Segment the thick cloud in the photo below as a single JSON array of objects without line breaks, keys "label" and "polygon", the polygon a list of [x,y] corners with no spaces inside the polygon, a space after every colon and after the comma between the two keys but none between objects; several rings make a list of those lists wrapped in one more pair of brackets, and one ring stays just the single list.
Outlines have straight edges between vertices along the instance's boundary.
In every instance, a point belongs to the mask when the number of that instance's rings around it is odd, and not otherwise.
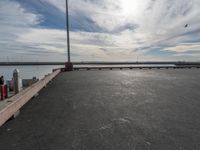
[{"label": "thick cloud", "polygon": [[[69,0],[71,37],[72,55],[72,60],[126,60],[135,60],[139,57],[142,60],[200,60],[200,48],[199,44],[200,38],[200,0],[146,0],[83,0]],[[65,17],[65,0],[35,0],[34,3],[27,0],[22,0],[17,2],[9,0],[0,1],[0,38],[2,57],[13,55],[24,55],[31,58],[42,60],[64,60],[65,55],[63,55],[66,50],[66,34],[64,29]],[[185,27],[186,23],[189,26]]]}]

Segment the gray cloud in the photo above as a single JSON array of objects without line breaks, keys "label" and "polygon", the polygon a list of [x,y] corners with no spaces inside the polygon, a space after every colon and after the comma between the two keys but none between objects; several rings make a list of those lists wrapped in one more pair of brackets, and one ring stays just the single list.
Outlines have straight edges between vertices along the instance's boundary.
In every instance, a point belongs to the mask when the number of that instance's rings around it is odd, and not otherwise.
[{"label": "gray cloud", "polygon": [[[200,0],[136,0],[132,1],[128,0],[75,0],[69,0],[70,8],[70,20],[78,24],[77,29],[71,32],[71,41],[73,56],[73,60],[136,60],[138,56],[144,60],[160,60],[162,59],[177,60],[181,59],[200,60],[199,33],[200,35]],[[64,59],[64,53],[66,49],[66,35],[65,30],[45,28],[46,27],[40,28],[40,24],[45,18],[40,14],[31,13],[28,9],[22,7],[19,3],[12,1],[0,1],[0,42],[1,46],[0,50],[4,55],[27,54],[29,55],[37,53],[38,58],[49,60],[50,58],[55,59],[53,54],[57,54],[56,59]],[[52,5],[64,13],[65,11],[65,5],[63,0],[43,0],[43,1]],[[163,55],[156,55],[154,52],[162,53]],[[184,28],[185,24],[189,24],[188,28]]]}]

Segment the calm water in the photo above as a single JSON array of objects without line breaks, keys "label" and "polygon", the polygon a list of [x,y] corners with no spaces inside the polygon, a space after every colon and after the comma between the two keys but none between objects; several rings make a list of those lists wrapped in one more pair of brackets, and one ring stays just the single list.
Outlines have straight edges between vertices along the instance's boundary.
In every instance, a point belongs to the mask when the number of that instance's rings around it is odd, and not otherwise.
[{"label": "calm water", "polygon": [[[22,79],[29,79],[35,77],[36,77],[40,79],[44,77],[47,74],[52,72],[52,69],[59,68],[63,67],[61,66],[0,66],[0,75],[3,75],[5,79],[5,80],[9,80],[13,77],[12,76],[14,69],[19,69],[20,71],[20,75]],[[132,67],[139,66],[153,66],[151,65],[110,65],[108,66],[113,66],[117,67],[121,66],[125,67],[132,66]],[[101,67],[105,67],[105,65],[76,65],[76,67],[94,67],[96,66]],[[161,65],[152,65],[155,66],[161,66]],[[164,65],[166,66],[170,66],[172,65]]]},{"label": "calm water", "polygon": [[36,77],[40,79],[44,77],[47,74],[52,72],[52,69],[59,68],[63,66],[0,66],[0,75],[3,75],[5,79],[6,80],[10,80],[12,78],[13,70],[15,69],[19,69],[20,71],[20,75],[22,79],[27,79],[31,78]]}]

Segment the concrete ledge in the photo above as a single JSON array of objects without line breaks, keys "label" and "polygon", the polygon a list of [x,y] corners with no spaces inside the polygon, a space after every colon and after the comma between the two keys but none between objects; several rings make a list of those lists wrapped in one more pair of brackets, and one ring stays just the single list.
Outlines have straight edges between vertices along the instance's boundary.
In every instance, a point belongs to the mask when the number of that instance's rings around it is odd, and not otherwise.
[{"label": "concrete ledge", "polygon": [[127,69],[131,70],[136,69],[160,69],[158,70],[163,69],[193,69],[195,68],[200,69],[200,66],[143,66],[145,67],[138,66],[122,67],[117,67],[113,66],[113,67],[106,66],[104,67],[74,67],[74,71],[87,70],[85,71],[96,70],[120,70]]},{"label": "concrete ledge", "polygon": [[56,70],[51,74],[42,79],[36,83],[25,89],[21,91],[21,92],[14,96],[8,99],[6,99],[0,107],[0,127],[10,118],[17,112],[18,112],[21,107],[23,106],[33,97],[44,87],[54,78],[60,73],[60,70]]}]

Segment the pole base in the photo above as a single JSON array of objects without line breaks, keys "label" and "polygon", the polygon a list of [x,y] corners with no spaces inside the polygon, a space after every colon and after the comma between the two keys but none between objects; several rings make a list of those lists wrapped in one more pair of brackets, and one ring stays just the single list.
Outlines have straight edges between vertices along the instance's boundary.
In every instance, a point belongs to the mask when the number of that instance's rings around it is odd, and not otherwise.
[{"label": "pole base", "polygon": [[65,68],[62,68],[62,71],[65,72],[69,71],[73,71],[73,64],[68,62],[65,63]]}]

